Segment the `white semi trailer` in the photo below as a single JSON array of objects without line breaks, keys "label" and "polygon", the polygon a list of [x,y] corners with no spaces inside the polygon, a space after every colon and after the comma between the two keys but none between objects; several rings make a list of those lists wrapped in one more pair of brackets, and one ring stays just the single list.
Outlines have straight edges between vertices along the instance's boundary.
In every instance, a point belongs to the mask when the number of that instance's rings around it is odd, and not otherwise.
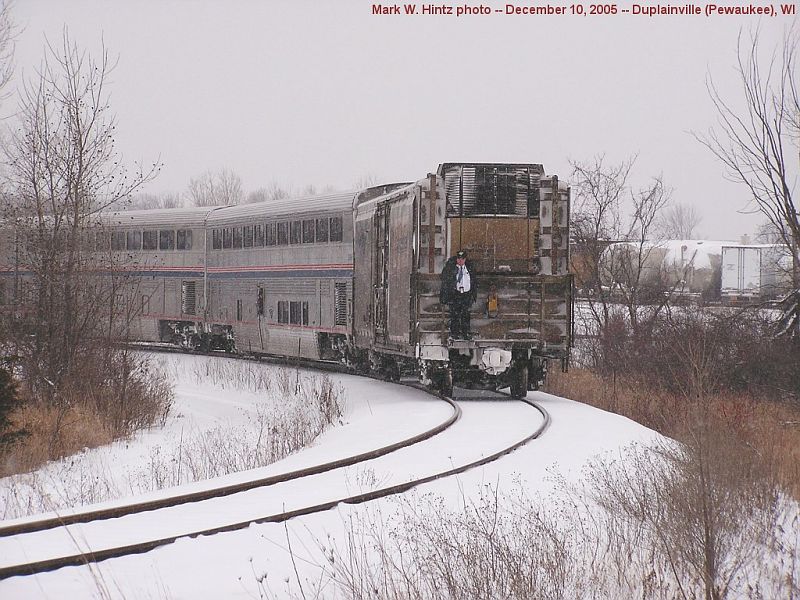
[{"label": "white semi trailer", "polygon": [[722,247],[721,270],[721,294],[723,301],[734,302],[743,302],[773,298],[785,291],[785,258],[787,253],[781,245],[764,244],[762,245],[731,245]]}]

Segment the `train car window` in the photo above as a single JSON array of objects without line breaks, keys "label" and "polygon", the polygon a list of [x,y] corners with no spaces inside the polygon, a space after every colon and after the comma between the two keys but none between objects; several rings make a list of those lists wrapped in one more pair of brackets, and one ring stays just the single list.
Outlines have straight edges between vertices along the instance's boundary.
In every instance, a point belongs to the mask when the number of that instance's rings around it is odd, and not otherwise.
[{"label": "train car window", "polygon": [[325,218],[321,219],[316,219],[316,242],[323,243],[328,242],[329,222],[329,218]]},{"label": "train car window", "polygon": [[222,250],[222,229],[214,229],[212,232],[212,250]]},{"label": "train car window", "polygon": [[308,325],[308,302],[292,301],[294,302],[290,302],[290,324],[301,325]]},{"label": "train car window", "polygon": [[265,226],[265,244],[268,246],[273,246],[277,244],[276,223],[267,223]]},{"label": "train car window", "polygon": [[159,249],[163,251],[164,250],[175,250],[175,230],[159,230]]},{"label": "train car window", "polygon": [[312,219],[308,220],[302,220],[302,238],[303,243],[315,243],[315,220]]},{"label": "train car window", "polygon": [[302,221],[292,221],[290,224],[290,244],[298,244],[302,243]]},{"label": "train car window", "polygon": [[244,226],[243,231],[243,247],[248,248],[253,247],[253,228],[252,224],[247,226]]},{"label": "train car window", "polygon": [[242,248],[242,227],[234,227],[233,230],[233,248],[238,249]]},{"label": "train car window", "polygon": [[289,222],[281,222],[277,224],[277,245],[288,245],[289,241]]},{"label": "train car window", "polygon": [[232,242],[233,234],[231,228],[223,228],[223,249],[230,249],[232,246]]},{"label": "train car window", "polygon": [[290,302],[290,323],[293,324],[297,324],[297,325],[301,324],[301,308],[299,302]]},{"label": "train car window", "polygon": [[143,250],[156,250],[158,246],[158,232],[154,230],[147,230],[143,232]]},{"label": "train car window", "polygon": [[278,323],[285,324],[289,323],[289,301],[278,301]]},{"label": "train car window", "polygon": [[343,238],[343,227],[342,216],[330,218],[330,227],[329,236],[330,242],[341,242]]},{"label": "train car window", "polygon": [[265,245],[264,224],[258,224],[254,226],[254,247],[262,247]]},{"label": "train car window", "polygon": [[111,246],[112,250],[116,251],[125,250],[125,240],[126,242],[125,232],[121,231],[113,231],[111,235]]},{"label": "train car window", "polygon": [[178,229],[177,232],[177,250],[192,250],[192,230],[186,229]]},{"label": "train car window", "polygon": [[95,251],[107,251],[109,247],[110,240],[107,232],[103,231],[96,232],[95,243]]},{"label": "train car window", "polygon": [[128,251],[137,251],[142,249],[142,232],[138,230],[131,230],[126,233],[127,241],[126,246]]}]

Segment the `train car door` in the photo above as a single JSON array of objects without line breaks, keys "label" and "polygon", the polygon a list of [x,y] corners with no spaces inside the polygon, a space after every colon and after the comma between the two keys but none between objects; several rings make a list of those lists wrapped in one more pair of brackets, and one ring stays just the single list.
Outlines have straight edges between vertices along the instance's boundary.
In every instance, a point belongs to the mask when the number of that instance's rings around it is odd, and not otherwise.
[{"label": "train car door", "polygon": [[390,207],[387,203],[383,203],[378,206],[374,215],[375,249],[375,274],[373,288],[373,306],[374,313],[373,324],[375,341],[386,342],[387,329],[388,275],[389,247],[389,226]]}]

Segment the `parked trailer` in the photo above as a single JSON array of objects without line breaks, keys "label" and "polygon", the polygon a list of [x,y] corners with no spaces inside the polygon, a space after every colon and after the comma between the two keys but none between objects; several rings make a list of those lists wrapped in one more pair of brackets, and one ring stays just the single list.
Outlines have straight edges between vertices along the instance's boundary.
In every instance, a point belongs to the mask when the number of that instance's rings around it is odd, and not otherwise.
[{"label": "parked trailer", "polygon": [[786,288],[784,263],[786,252],[781,245],[763,244],[765,245],[733,245],[723,246],[722,251],[721,294],[723,302],[749,302],[774,298],[780,295]]}]

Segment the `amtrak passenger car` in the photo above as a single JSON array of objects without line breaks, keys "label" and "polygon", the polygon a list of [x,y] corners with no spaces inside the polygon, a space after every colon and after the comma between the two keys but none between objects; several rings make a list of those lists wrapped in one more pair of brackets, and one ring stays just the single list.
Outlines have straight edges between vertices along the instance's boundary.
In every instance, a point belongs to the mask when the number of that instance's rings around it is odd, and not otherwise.
[{"label": "amtrak passenger car", "polygon": [[352,192],[231,207],[124,211],[105,215],[104,220],[111,228],[112,251],[119,254],[118,262],[135,277],[138,318],[131,334],[137,339],[177,343],[187,347],[273,354],[314,359],[326,358],[337,334],[346,335],[350,321],[353,259],[352,246]]}]

